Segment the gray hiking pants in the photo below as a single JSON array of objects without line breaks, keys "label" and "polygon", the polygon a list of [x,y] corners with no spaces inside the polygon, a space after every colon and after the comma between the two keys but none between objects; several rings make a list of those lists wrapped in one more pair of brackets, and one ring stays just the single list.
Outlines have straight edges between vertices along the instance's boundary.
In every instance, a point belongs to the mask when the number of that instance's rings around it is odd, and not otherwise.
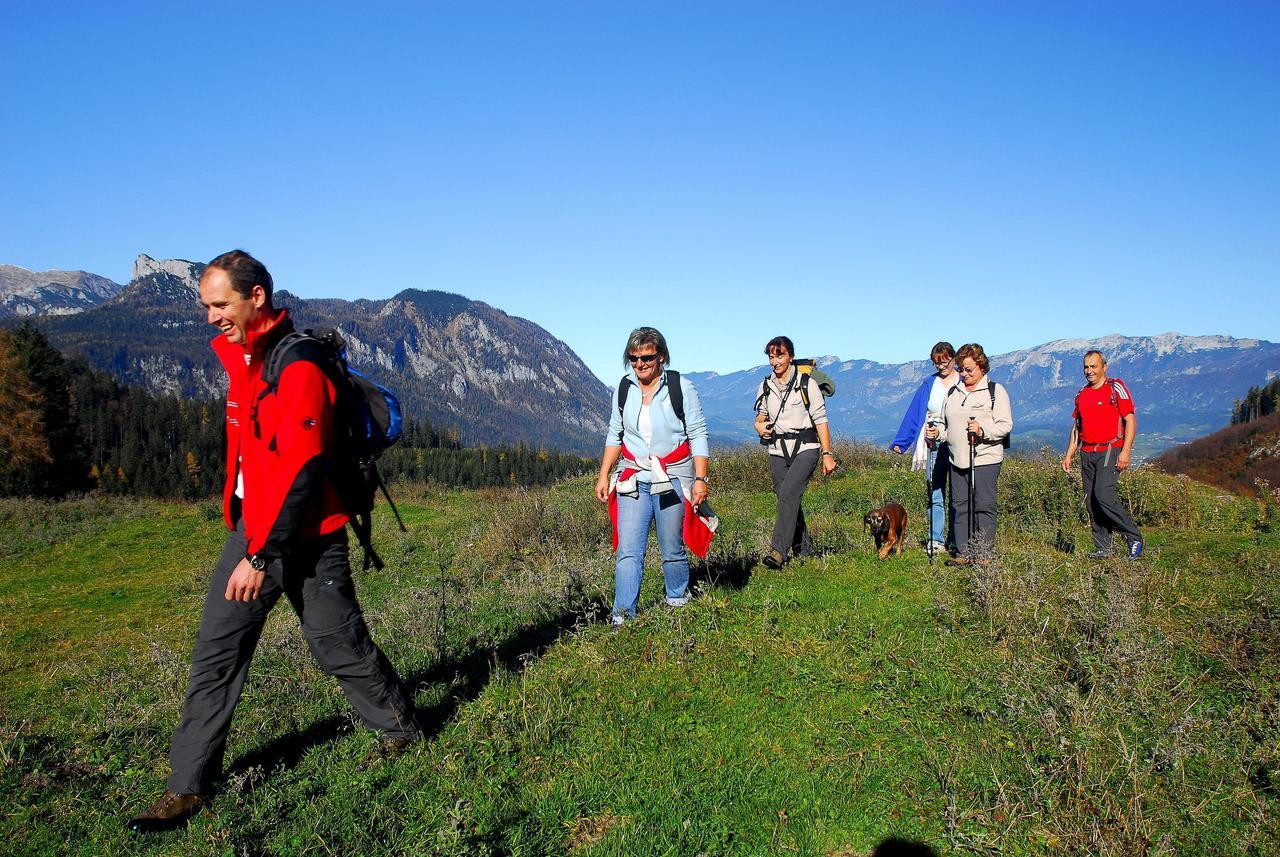
[{"label": "gray hiking pants", "polygon": [[[961,555],[973,558],[974,552],[969,542],[976,536],[978,552],[989,554],[994,550],[997,518],[997,483],[1002,461],[994,464],[980,465],[974,468],[974,498],[970,498],[969,481],[969,469],[952,466],[950,472],[951,501],[950,508],[956,547]],[[976,534],[969,531],[969,506],[973,502]]]},{"label": "gray hiking pants", "polygon": [[788,464],[783,456],[769,456],[771,474],[777,499],[777,514],[771,542],[771,548],[786,558],[791,550],[797,555],[806,555],[813,552],[813,544],[807,530],[801,502],[803,494],[819,460],[820,451],[815,449],[796,454]]},{"label": "gray hiking pants", "polygon": [[1119,474],[1114,462],[1118,450],[1112,449],[1095,452],[1081,452],[1081,461],[1084,492],[1096,550],[1112,551],[1114,543],[1112,532],[1118,533],[1129,542],[1142,539],[1136,523],[1118,496],[1117,486]]},{"label": "gray hiking pants", "polygon": [[310,648],[320,668],[337,679],[345,695],[367,726],[393,738],[415,736],[412,702],[395,671],[371,639],[352,585],[346,529],[299,544],[288,558],[270,563],[258,598],[250,602],[226,601],[225,592],[231,573],[247,551],[241,525],[228,536],[212,576],[192,660],[189,688],[181,720],[172,738],[170,789],[178,793],[205,792],[219,775],[232,717],[267,615],[283,593],[297,613]]}]

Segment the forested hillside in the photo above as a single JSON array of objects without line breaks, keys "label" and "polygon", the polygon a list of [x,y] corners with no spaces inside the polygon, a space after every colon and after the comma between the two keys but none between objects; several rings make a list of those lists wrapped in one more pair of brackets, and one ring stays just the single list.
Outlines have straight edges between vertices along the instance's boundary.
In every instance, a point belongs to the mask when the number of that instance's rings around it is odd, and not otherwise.
[{"label": "forested hillside", "polygon": [[[0,494],[57,497],[93,489],[112,494],[191,500],[216,495],[222,491],[225,465],[224,398],[189,399],[170,394],[155,394],[137,386],[120,384],[108,373],[91,368],[83,358],[65,361],[38,330],[26,324],[11,332],[0,331],[0,384],[4,398],[0,412]],[[429,421],[409,419],[402,440],[384,454],[379,467],[388,482],[417,481],[469,487],[543,484],[593,469],[594,462],[573,454],[522,445],[464,448],[459,444],[456,430],[436,430]]]}]

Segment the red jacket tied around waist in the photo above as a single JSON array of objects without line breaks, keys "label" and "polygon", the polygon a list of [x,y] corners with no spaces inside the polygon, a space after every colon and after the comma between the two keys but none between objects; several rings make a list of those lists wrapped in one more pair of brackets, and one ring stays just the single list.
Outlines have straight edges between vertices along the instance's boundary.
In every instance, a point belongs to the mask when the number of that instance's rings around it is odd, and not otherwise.
[{"label": "red jacket tied around waist", "polygon": [[[692,504],[690,486],[691,478],[685,477],[680,481],[684,506],[683,539],[688,549],[701,559],[706,557],[719,522],[715,515],[701,515]],[[621,485],[624,493],[628,493],[627,486],[632,484],[634,477],[643,469],[649,469],[640,464],[624,443],[621,448],[621,463],[613,478],[608,499],[608,510],[612,526],[612,546],[615,552],[619,545],[618,528],[618,493]],[[663,469],[688,462],[691,457],[690,446],[687,439],[665,456],[657,457],[657,463]]]}]

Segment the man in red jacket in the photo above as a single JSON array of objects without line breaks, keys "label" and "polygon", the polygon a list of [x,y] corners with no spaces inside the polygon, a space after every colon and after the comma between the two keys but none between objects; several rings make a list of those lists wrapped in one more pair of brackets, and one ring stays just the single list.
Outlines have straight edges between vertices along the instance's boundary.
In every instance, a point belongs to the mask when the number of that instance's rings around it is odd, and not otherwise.
[{"label": "man in red jacket", "polygon": [[218,777],[232,716],[266,617],[281,595],[288,597],[319,666],[335,678],[365,724],[382,733],[384,750],[398,752],[418,737],[411,699],[393,668],[371,639],[352,585],[346,532],[347,514],[324,468],[335,438],[335,386],[306,352],[286,363],[274,389],[262,382],[262,369],[268,353],[293,326],[286,311],[272,308],[272,278],[260,261],[237,249],[211,260],[200,280],[200,299],[207,311],[207,320],[221,331],[212,344],[230,378],[226,409],[227,463],[223,507],[228,536],[211,579],[192,662],[189,690],[171,748],[171,774],[165,791],[153,806],[126,825],[137,833],[180,827],[201,808],[210,785]]}]

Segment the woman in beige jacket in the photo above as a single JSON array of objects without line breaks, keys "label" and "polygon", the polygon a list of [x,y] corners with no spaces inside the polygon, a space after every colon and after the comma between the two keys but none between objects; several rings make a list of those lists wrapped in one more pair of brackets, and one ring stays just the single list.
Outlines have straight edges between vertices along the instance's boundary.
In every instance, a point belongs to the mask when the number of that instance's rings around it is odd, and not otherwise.
[{"label": "woman in beige jacket", "polygon": [[[959,557],[947,561],[948,565],[966,564],[993,552],[997,517],[996,498],[997,482],[1007,443],[1013,427],[1013,418],[1008,390],[988,379],[989,361],[981,345],[972,343],[961,346],[955,356],[962,380],[944,397],[941,424],[926,427],[926,437],[947,442],[950,450],[951,514]],[[971,516],[975,523],[971,533]]]}]

